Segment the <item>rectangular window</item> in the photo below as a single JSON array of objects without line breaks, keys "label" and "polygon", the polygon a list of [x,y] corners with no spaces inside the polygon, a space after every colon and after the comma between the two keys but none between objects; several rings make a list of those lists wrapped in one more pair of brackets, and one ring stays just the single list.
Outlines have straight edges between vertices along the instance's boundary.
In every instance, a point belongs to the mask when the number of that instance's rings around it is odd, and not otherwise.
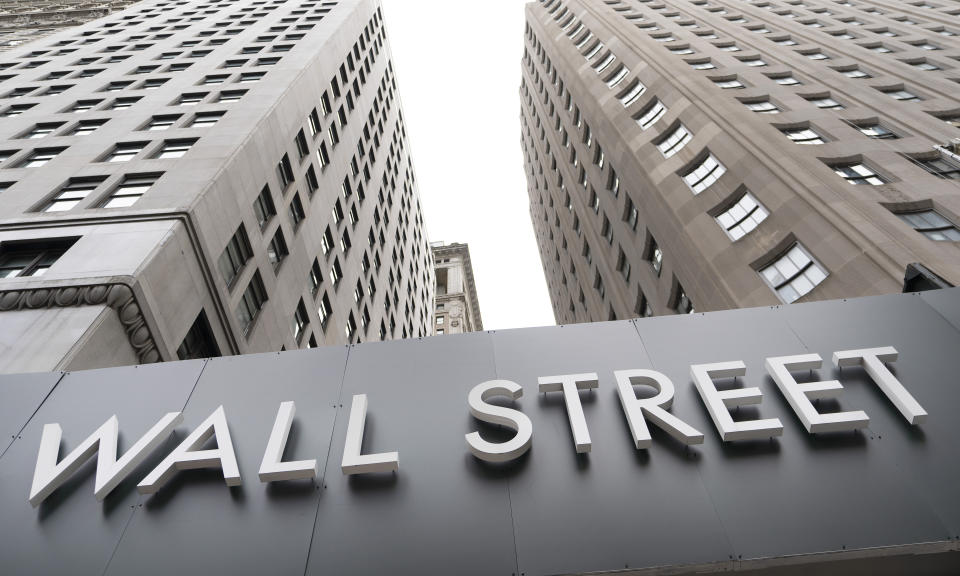
[{"label": "rectangular window", "polygon": [[289,207],[289,213],[290,219],[295,231],[299,228],[300,225],[306,217],[299,193],[295,193]]},{"label": "rectangular window", "polygon": [[712,154],[708,154],[697,166],[683,175],[684,180],[692,190],[694,194],[698,194],[709,187],[725,173],[725,168]]},{"label": "rectangular window", "polygon": [[733,241],[737,241],[758,226],[768,215],[767,210],[747,191],[740,199],[722,213],[716,216],[716,220]]},{"label": "rectangular window", "polygon": [[918,96],[906,90],[895,90],[893,91],[885,91],[886,94],[896,100],[908,102],[915,102],[923,100]]},{"label": "rectangular window", "polygon": [[278,227],[267,248],[267,253],[268,259],[276,271],[288,255],[289,251],[281,228]]},{"label": "rectangular window", "polygon": [[281,186],[281,190],[285,189],[294,181],[294,175],[288,155],[284,154],[277,166],[277,171]]},{"label": "rectangular window", "polygon": [[764,101],[745,102],[746,107],[754,112],[768,114],[777,114],[781,111],[779,108],[768,100],[762,100]]},{"label": "rectangular window", "polygon": [[650,240],[650,244],[648,248],[648,258],[655,273],[659,277],[662,271],[663,261],[663,254],[656,241],[651,236]]},{"label": "rectangular window", "polygon": [[31,130],[19,137],[21,138],[28,139],[36,139],[43,138],[51,134],[58,128],[63,125],[63,122],[57,122],[55,123],[43,123],[35,125]]},{"label": "rectangular window", "polygon": [[822,98],[815,98],[808,100],[812,103],[819,108],[824,109],[844,109],[844,106],[835,100],[829,97]]},{"label": "rectangular window", "polygon": [[667,109],[658,98],[654,100],[635,120],[642,129],[645,130],[657,122],[666,113]]},{"label": "rectangular window", "polygon": [[291,326],[293,336],[295,341],[299,343],[303,336],[309,323],[309,319],[306,308],[302,299],[300,299],[292,319]]},{"label": "rectangular window", "polygon": [[620,102],[625,108],[628,107],[639,99],[645,90],[645,86],[636,78],[623,93],[619,97]]},{"label": "rectangular window", "polygon": [[791,303],[810,292],[827,277],[827,273],[819,264],[814,261],[799,243],[795,243],[788,251],[760,271],[762,277],[774,290],[784,302]]},{"label": "rectangular window", "polygon": [[332,307],[327,294],[324,294],[318,307],[318,314],[322,328],[325,330],[332,313]]},{"label": "rectangular window", "polygon": [[863,134],[871,138],[882,139],[897,139],[899,136],[883,125],[878,123],[871,124],[859,124],[854,126]]},{"label": "rectangular window", "polygon": [[51,266],[72,246],[76,238],[41,241],[32,241],[28,243],[16,242],[5,242],[0,245],[0,279],[6,278],[40,276],[44,275]]},{"label": "rectangular window", "polygon": [[172,127],[177,120],[179,119],[180,115],[163,115],[161,116],[155,116],[144,126],[143,130],[150,131],[159,131],[166,130]]},{"label": "rectangular window", "polygon": [[692,314],[695,310],[692,301],[686,293],[681,285],[677,284],[677,291],[676,304],[673,310],[679,314]]},{"label": "rectangular window", "polygon": [[185,94],[181,96],[176,103],[177,105],[184,106],[191,106],[199,104],[206,97],[207,93],[193,93],[189,94]]},{"label": "rectangular window", "polygon": [[334,286],[337,286],[343,277],[343,273],[338,258],[335,258],[333,264],[330,269],[329,273],[331,281]]},{"label": "rectangular window", "polygon": [[245,90],[237,90],[233,91],[225,91],[220,93],[217,100],[218,103],[223,103],[238,102],[241,98],[246,92]]},{"label": "rectangular window", "polygon": [[179,346],[177,352],[178,360],[199,359],[217,357],[222,356],[220,352],[205,313],[202,309],[195,321]]},{"label": "rectangular window", "polygon": [[276,215],[276,210],[269,187],[265,185],[254,202],[253,207],[261,230],[265,227],[272,217]]},{"label": "rectangular window", "polygon": [[87,135],[95,131],[99,127],[106,123],[108,119],[98,119],[96,120],[85,120],[78,123],[69,134],[75,136],[82,136]]},{"label": "rectangular window", "polygon": [[239,304],[235,310],[235,317],[243,335],[249,334],[250,329],[262,308],[268,299],[267,295],[259,270],[254,273],[250,282],[244,292]]},{"label": "rectangular window", "polygon": [[44,212],[59,212],[69,210],[73,208],[83,200],[105,180],[105,176],[95,178],[76,178],[72,179],[64,186],[59,191],[42,210]]},{"label": "rectangular window", "polygon": [[208,127],[214,125],[226,113],[223,111],[214,111],[210,112],[200,112],[195,115],[189,126],[191,128],[195,128]]},{"label": "rectangular window", "polygon": [[231,288],[245,265],[253,255],[249,239],[242,223],[232,237],[218,259],[218,267],[225,284]]},{"label": "rectangular window", "polygon": [[655,144],[665,158],[669,158],[684,148],[687,143],[692,139],[692,135],[682,124],[678,124],[675,129],[664,138]]},{"label": "rectangular window", "polygon": [[902,213],[896,214],[899,218],[924,235],[928,238],[935,241],[949,241],[956,242],[960,241],[960,230],[948,220],[934,210],[925,210],[916,212]]},{"label": "rectangular window", "polygon": [[880,185],[885,183],[885,180],[872,170],[862,163],[851,163],[831,166],[836,173],[844,178],[851,184],[860,185],[864,184],[871,185]]},{"label": "rectangular window", "polygon": [[298,133],[295,139],[295,144],[301,161],[309,154],[309,150],[307,140],[305,134],[302,129]]},{"label": "rectangular window", "polygon": [[323,281],[323,276],[321,267],[319,261],[315,258],[309,272],[308,279],[308,287],[312,295],[316,295]]},{"label": "rectangular window", "polygon": [[136,156],[145,147],[147,143],[143,142],[137,142],[133,143],[120,143],[115,145],[115,147],[100,161],[107,162],[125,162],[130,160]]},{"label": "rectangular window", "polygon": [[924,160],[909,158],[928,172],[943,179],[949,179],[960,180],[960,166],[949,160],[942,157]]},{"label": "rectangular window", "polygon": [[183,157],[197,140],[198,139],[180,139],[178,140],[169,140],[165,141],[154,157],[158,159],[170,159]]},{"label": "rectangular window", "polygon": [[67,149],[65,148],[51,148],[47,149],[39,149],[35,150],[25,159],[16,166],[19,168],[28,168],[41,167],[57,156],[61,152]]},{"label": "rectangular window", "polygon": [[145,194],[162,174],[157,175],[125,176],[123,181],[117,186],[101,207],[104,208],[119,208],[131,206]]},{"label": "rectangular window", "polygon": [[792,129],[784,130],[783,132],[789,139],[798,144],[807,145],[817,145],[825,143],[823,139],[817,132],[809,128],[804,128],[802,129]]}]

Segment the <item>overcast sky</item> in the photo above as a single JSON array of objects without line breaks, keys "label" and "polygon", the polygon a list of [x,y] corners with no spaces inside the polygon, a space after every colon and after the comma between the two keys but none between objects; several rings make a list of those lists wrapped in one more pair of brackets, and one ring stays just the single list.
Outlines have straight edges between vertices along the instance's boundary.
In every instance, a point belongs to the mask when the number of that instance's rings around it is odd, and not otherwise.
[{"label": "overcast sky", "polygon": [[519,90],[524,27],[523,0],[494,0],[481,3],[445,0],[382,0],[384,15],[430,241],[464,242],[469,244],[485,330],[555,324],[530,218],[521,147]]}]

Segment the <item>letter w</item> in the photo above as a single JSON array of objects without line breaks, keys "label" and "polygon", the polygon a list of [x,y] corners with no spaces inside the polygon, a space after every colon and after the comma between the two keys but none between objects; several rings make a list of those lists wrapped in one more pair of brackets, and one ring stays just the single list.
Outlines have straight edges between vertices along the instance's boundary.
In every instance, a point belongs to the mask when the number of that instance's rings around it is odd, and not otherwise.
[{"label": "letter w", "polygon": [[95,489],[95,497],[100,502],[135,468],[182,422],[182,413],[172,412],[165,415],[117,461],[117,448],[119,425],[117,416],[113,415],[98,429],[61,461],[57,463],[62,435],[62,428],[58,423],[45,424],[43,431],[29,499],[32,506],[36,507],[73,475],[94,453],[98,453]]}]

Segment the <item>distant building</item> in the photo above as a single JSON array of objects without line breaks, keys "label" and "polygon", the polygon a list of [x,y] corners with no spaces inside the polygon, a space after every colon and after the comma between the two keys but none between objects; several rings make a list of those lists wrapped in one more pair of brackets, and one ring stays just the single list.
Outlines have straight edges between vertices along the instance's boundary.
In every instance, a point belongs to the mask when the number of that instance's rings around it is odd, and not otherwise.
[{"label": "distant building", "polygon": [[140,0],[2,0],[0,4],[0,52],[43,37],[62,29],[82,24],[108,15],[135,3]]},{"label": "distant building", "polygon": [[556,320],[565,323],[705,311],[882,294],[960,284],[960,130],[960,90],[955,63],[960,54],[960,29],[956,3],[810,0],[785,2],[714,0],[608,1],[552,0],[527,4],[521,119],[530,208]]},{"label": "distant building", "polygon": [[434,333],[438,335],[479,331],[483,330],[482,322],[468,245],[459,243],[447,244],[436,242],[431,244],[434,260],[436,283]]}]

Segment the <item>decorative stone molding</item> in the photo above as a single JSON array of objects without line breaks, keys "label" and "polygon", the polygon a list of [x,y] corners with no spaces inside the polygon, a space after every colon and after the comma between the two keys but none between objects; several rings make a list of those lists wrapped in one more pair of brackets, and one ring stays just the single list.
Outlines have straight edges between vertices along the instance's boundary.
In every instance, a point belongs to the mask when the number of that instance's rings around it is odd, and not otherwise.
[{"label": "decorative stone molding", "polygon": [[138,357],[139,363],[146,364],[158,362],[162,360],[157,346],[131,288],[124,284],[102,284],[86,286],[73,286],[54,288],[41,288],[6,291],[0,292],[0,312],[17,310],[68,307],[91,305],[105,305],[115,310]]}]

